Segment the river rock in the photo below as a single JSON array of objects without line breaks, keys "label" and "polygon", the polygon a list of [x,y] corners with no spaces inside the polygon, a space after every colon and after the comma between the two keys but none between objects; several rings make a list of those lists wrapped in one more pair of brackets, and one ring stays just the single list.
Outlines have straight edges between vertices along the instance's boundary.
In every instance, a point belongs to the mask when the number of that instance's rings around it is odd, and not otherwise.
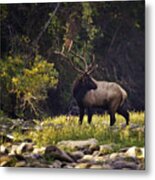
[{"label": "river rock", "polygon": [[130,162],[122,160],[117,160],[119,161],[114,161],[112,164],[113,169],[131,169],[136,170],[138,167],[136,163],[132,162]]},{"label": "river rock", "polygon": [[84,169],[92,167],[91,166],[91,164],[89,163],[80,163],[76,165],[75,168],[78,169]]},{"label": "river rock", "polygon": [[44,154],[46,148],[44,147],[39,147],[41,148],[35,147],[34,146],[33,154]]},{"label": "river rock", "polygon": [[76,152],[72,152],[68,154],[76,161],[79,159],[81,159],[84,155],[85,154],[81,151],[74,151]]},{"label": "river rock", "polygon": [[49,168],[50,166],[50,165],[43,163],[37,160],[33,160],[32,162],[27,163],[26,167],[33,167],[40,168],[38,167],[43,168]]},{"label": "river rock", "polygon": [[6,166],[10,166],[12,161],[12,157],[7,155],[2,155],[0,158],[0,165],[1,167]]},{"label": "river rock", "polygon": [[52,164],[52,168],[61,168],[62,164],[62,162],[58,160],[55,160]]},{"label": "river rock", "polygon": [[55,146],[50,146],[46,147],[44,155],[48,160],[49,158],[63,161],[70,162],[74,162],[73,158],[70,157],[72,156],[70,156],[64,151]]},{"label": "river rock", "polygon": [[134,146],[130,148],[126,151],[125,155],[128,157],[139,158],[144,158],[145,156],[144,148],[141,148]]},{"label": "river rock", "polygon": [[112,144],[106,144],[104,145],[100,145],[99,154],[102,155],[109,154],[113,152],[114,150],[114,145]]},{"label": "river rock", "polygon": [[98,156],[88,155],[84,155],[82,159],[79,160],[79,162],[86,163],[86,162],[89,163],[87,162],[92,163],[102,163],[108,160],[109,156]]},{"label": "river rock", "polygon": [[80,162],[89,162],[94,161],[94,156],[92,155],[84,155],[82,159],[81,158]]},{"label": "river rock", "polygon": [[79,150],[83,150],[88,149],[91,151],[97,149],[98,149],[98,142],[97,140],[92,138],[93,139],[83,140],[74,140],[76,141],[72,140],[62,141],[58,142],[57,146],[58,144],[58,148],[59,147],[63,149],[69,149],[73,151]]},{"label": "river rock", "polygon": [[96,164],[92,165],[91,164],[90,169],[102,169],[103,168],[102,165]]},{"label": "river rock", "polygon": [[119,154],[117,153],[112,153],[111,155],[110,153],[109,159],[112,160],[113,160],[119,157]]},{"label": "river rock", "polygon": [[8,150],[4,145],[0,145],[0,154],[8,154],[9,151]]},{"label": "river rock", "polygon": [[24,142],[22,143],[18,146],[16,150],[17,154],[21,154],[25,152],[29,152],[33,151],[34,147],[33,149],[33,143],[30,143]]},{"label": "river rock", "polygon": [[12,145],[9,155],[14,155],[18,153],[16,153],[18,146],[19,145],[14,145],[16,144]]},{"label": "river rock", "polygon": [[26,165],[26,161],[20,161],[16,163],[15,166],[16,167],[25,167]]}]

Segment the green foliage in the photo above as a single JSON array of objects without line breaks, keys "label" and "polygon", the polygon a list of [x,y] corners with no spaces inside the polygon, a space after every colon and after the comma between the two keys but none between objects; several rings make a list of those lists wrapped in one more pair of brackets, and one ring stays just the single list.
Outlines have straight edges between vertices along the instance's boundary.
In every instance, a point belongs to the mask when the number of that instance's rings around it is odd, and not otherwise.
[{"label": "green foliage", "polygon": [[8,14],[7,7],[5,4],[0,4],[0,21],[1,21],[6,18]]},{"label": "green foliage", "polygon": [[74,116],[71,116],[69,121],[67,121],[65,116],[61,116],[53,118],[49,118],[45,119],[41,122],[37,122],[37,125],[29,131],[24,134],[20,132],[20,130],[16,132],[14,132],[15,139],[18,140],[22,140],[28,138],[32,139],[38,146],[44,146],[54,144],[62,140],[79,140],[91,138],[96,138],[99,142],[101,144],[106,144],[115,143],[117,144],[119,148],[124,147],[128,147],[136,145],[137,146],[144,146],[144,113],[142,112],[130,112],[130,117],[131,121],[129,126],[125,127],[125,126],[121,124],[124,123],[124,119],[119,115],[116,116],[117,120],[116,124],[112,127],[109,126],[109,117],[107,114],[102,116],[96,115],[93,116],[93,121],[91,125],[90,126],[87,122],[87,118],[85,115],[83,125],[81,126],[78,125],[78,117]]},{"label": "green foliage", "polygon": [[82,14],[82,25],[83,29],[86,29],[87,34],[87,38],[89,39],[86,39],[87,43],[88,44],[95,39],[96,36],[99,31],[99,30],[95,25],[93,21],[93,16],[94,16],[93,12],[94,13],[91,6],[91,3],[87,2],[83,2],[82,5],[83,9]]},{"label": "green foliage", "polygon": [[[47,96],[47,92],[48,88],[52,88],[57,86],[58,80],[58,74],[56,70],[54,68],[54,64],[52,63],[48,63],[45,59],[38,55],[34,58],[34,62],[33,65],[28,65],[31,67],[29,68],[25,68],[25,66],[23,58],[19,56],[14,57],[10,56],[4,60],[0,60],[0,66],[2,67],[2,71],[0,75],[0,79],[2,83],[1,88],[7,98],[10,93],[11,93],[15,94],[18,102],[16,108],[23,112],[25,108],[29,108],[35,115],[39,115],[39,109],[38,105],[39,101],[44,100]],[[5,98],[4,97],[3,102],[5,102]]]}]

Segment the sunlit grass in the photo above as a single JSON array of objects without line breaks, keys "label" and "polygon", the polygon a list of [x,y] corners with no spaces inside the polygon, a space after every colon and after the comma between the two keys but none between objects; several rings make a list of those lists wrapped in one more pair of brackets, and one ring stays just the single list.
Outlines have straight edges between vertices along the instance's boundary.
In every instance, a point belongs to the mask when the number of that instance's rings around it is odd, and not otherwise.
[{"label": "sunlit grass", "polygon": [[109,127],[110,119],[108,114],[102,115],[94,115],[91,126],[87,122],[87,117],[85,114],[83,124],[80,126],[78,123],[78,116],[71,116],[68,121],[65,116],[60,116],[52,118],[51,117],[44,119],[40,122],[41,121],[36,121],[36,125],[30,130],[24,133],[20,132],[20,130],[14,132],[13,134],[16,140],[23,140],[29,138],[39,146],[42,146],[54,144],[62,140],[79,140],[91,138],[96,138],[99,142],[99,144],[105,144],[114,143],[118,145],[118,147],[131,146],[144,146],[144,112],[130,112],[130,125],[125,127],[125,120],[121,115],[116,115],[117,120],[114,126]]}]

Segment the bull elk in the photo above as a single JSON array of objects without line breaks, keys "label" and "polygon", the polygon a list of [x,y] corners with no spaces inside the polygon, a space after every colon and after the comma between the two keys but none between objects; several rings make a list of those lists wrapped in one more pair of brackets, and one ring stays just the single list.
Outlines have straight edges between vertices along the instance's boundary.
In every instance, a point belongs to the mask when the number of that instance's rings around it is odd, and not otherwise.
[{"label": "bull elk", "polygon": [[79,107],[80,115],[79,119],[79,123],[82,124],[84,115],[85,109],[87,110],[88,118],[88,123],[91,123],[92,117],[93,114],[92,109],[96,107],[103,108],[104,110],[108,110],[108,112],[110,115],[110,126],[114,125],[115,121],[116,121],[115,114],[116,112],[121,115],[126,119],[126,125],[130,124],[129,123],[129,114],[125,107],[123,106],[127,98],[127,92],[118,84],[114,82],[100,81],[95,80],[91,75],[92,73],[96,68],[94,64],[95,60],[95,56],[93,54],[91,63],[88,65],[85,57],[75,54],[72,50],[71,52],[73,56],[75,56],[80,59],[83,63],[85,67],[83,71],[80,67],[76,67],[72,60],[62,52],[55,52],[58,54],[62,56],[66,59],[68,60],[68,61],[77,72],[80,73],[80,77],[76,79],[74,83],[73,84],[73,95],[76,100]]}]

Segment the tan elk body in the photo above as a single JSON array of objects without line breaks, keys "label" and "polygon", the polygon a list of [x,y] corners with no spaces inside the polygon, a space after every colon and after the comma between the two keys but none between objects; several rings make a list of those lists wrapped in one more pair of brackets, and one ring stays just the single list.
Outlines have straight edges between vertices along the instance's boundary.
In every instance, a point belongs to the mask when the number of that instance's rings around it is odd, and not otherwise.
[{"label": "tan elk body", "polygon": [[57,53],[64,57],[64,58],[68,60],[68,61],[76,71],[77,71],[82,75],[78,78],[77,78],[73,84],[73,95],[76,100],[79,107],[80,115],[79,119],[79,123],[82,124],[83,118],[85,112],[85,108],[87,110],[88,118],[88,122],[91,123],[93,113],[92,110],[94,107],[98,107],[108,111],[110,115],[110,125],[112,126],[115,122],[116,121],[115,114],[116,112],[123,116],[126,120],[126,125],[128,125],[129,121],[129,114],[124,106],[125,102],[127,98],[127,92],[118,84],[114,82],[101,81],[97,81],[89,75],[95,70],[96,66],[94,64],[95,58],[94,54],[93,56],[91,64],[88,65],[85,58],[72,52],[72,55],[78,58],[83,62],[85,66],[85,70],[82,70],[74,65],[70,58],[68,58],[65,54],[61,53]]}]

